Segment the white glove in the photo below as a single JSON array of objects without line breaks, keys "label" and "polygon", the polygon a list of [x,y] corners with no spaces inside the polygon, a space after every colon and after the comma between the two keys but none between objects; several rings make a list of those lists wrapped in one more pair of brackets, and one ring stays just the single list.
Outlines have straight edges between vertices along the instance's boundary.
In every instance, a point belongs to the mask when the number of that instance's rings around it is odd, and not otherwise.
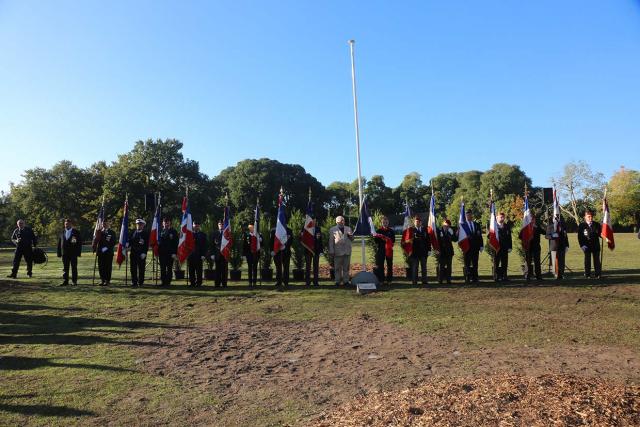
[{"label": "white glove", "polygon": [[588,249],[587,246],[583,246],[580,248],[584,251],[583,252],[587,250]]},{"label": "white glove", "polygon": [[552,233],[552,238],[557,238],[559,237],[558,233]]},{"label": "white glove", "polygon": [[567,253],[569,249],[569,247],[566,247],[565,249],[565,253]]},{"label": "white glove", "polygon": [[432,252],[430,251],[428,251],[427,256],[431,256]]},{"label": "white glove", "polygon": [[506,252],[511,253],[512,249],[508,249],[508,251]]},{"label": "white glove", "polygon": [[107,252],[108,248],[106,247],[104,247],[101,249],[102,253],[103,253]]},{"label": "white glove", "polygon": [[484,247],[480,247],[479,251],[482,252],[484,251]]},{"label": "white glove", "polygon": [[275,252],[273,251],[270,252],[271,257],[274,257],[275,256]]},{"label": "white glove", "polygon": [[454,234],[454,233],[453,229],[450,228],[446,231],[448,231],[449,235],[453,236]]},{"label": "white glove", "polygon": [[146,253],[142,253],[144,254],[140,254],[140,259],[144,260],[145,258],[146,260],[146,255],[147,257]]},{"label": "white glove", "polygon": [[203,262],[205,260],[205,256],[202,256],[201,259]]},{"label": "white glove", "polygon": [[215,255],[211,255],[210,258],[211,260],[215,260]]},{"label": "white glove", "polygon": [[172,254],[172,258],[175,260],[177,260],[178,259],[176,254]]}]

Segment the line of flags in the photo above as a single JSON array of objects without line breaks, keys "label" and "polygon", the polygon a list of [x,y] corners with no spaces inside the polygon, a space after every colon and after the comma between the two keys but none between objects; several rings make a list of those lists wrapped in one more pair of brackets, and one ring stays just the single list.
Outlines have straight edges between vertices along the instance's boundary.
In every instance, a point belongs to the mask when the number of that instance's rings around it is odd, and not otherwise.
[{"label": "line of flags", "polygon": [[120,232],[117,249],[116,256],[116,262],[119,266],[125,261],[126,257],[126,250],[128,238],[128,197],[125,198],[123,212],[123,216],[121,224]]}]

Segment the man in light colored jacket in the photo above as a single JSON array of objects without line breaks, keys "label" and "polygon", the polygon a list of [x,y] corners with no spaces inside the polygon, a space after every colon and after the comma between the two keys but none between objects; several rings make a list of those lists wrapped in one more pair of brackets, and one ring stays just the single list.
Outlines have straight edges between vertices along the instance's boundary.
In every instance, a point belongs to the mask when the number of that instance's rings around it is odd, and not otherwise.
[{"label": "man in light colored jacket", "polygon": [[354,236],[351,228],[345,225],[344,217],[338,216],[336,219],[336,225],[329,230],[329,238],[328,249],[330,257],[333,259],[333,264],[335,275],[336,286],[345,285],[349,280],[350,260],[352,248],[352,243]]}]

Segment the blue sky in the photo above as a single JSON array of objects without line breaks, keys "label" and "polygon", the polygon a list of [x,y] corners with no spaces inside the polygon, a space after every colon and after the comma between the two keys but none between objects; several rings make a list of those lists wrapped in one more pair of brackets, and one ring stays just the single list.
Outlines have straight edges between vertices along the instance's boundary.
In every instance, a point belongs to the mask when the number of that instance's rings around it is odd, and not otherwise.
[{"label": "blue sky", "polygon": [[245,158],[269,157],[288,163],[299,163],[326,185],[335,180],[353,180],[356,172],[348,38],[355,38],[363,169],[363,175],[384,174],[387,184],[395,187],[406,173],[416,170],[426,179],[441,172],[488,169],[495,162],[518,163],[537,185],[547,185],[568,161],[585,160],[608,177],[622,165],[640,170],[640,4],[636,1],[485,1],[481,2],[297,1],[257,2],[80,1],[32,2],[0,0],[0,138],[3,154],[0,158],[0,190],[8,190],[9,181],[17,182],[25,168],[48,167],[65,158],[83,167],[101,159],[111,161],[131,148],[137,139],[174,137],[184,142],[184,155],[199,161],[203,172],[211,176]]}]

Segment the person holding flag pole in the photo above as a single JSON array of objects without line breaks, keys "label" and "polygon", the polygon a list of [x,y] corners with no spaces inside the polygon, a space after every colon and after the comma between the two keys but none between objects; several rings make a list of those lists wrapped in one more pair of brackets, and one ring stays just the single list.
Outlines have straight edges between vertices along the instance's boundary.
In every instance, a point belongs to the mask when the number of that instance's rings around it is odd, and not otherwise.
[{"label": "person holding flag pole", "polygon": [[[433,252],[437,259],[439,260],[441,253],[440,243],[438,237],[438,229],[436,220],[435,203],[435,197],[434,193],[433,184],[431,184],[432,192],[430,200],[429,214],[427,228],[427,232],[432,249]],[[439,282],[441,281],[440,268],[440,264],[438,260],[436,271],[436,275]]]},{"label": "person holding flag pole", "polygon": [[[182,203],[182,216],[179,235],[177,251],[177,260],[179,264],[184,263],[190,256],[194,250],[195,244],[193,222],[189,206],[188,195],[188,187],[186,187]],[[199,257],[190,264],[196,264],[199,262],[200,282],[202,281],[202,261]],[[187,269],[188,273],[192,270],[189,265]],[[187,284],[189,284],[189,277],[186,277]],[[198,266],[194,266],[194,273]]]},{"label": "person holding flag pole", "polygon": [[494,251],[493,262],[493,276],[495,282],[508,281],[507,273],[508,267],[508,256],[512,249],[512,244],[511,229],[509,225],[505,223],[505,215],[503,211],[496,215],[495,204],[493,200],[493,189],[490,192],[490,219],[488,237],[488,243]]},{"label": "person holding flag pole", "polygon": [[92,249],[95,255],[94,260],[93,274],[92,281],[92,285],[95,285],[95,281],[97,265],[98,257],[98,245],[101,239],[103,224],[105,219],[104,202],[104,194],[102,197],[102,203],[98,215],[94,229],[92,244]]},{"label": "person holding flag pole", "polygon": [[[609,250],[613,251],[615,248],[614,232],[613,231],[608,203],[607,200],[607,188],[605,187],[603,199],[602,212],[603,210],[603,217],[601,229],[601,236],[604,242],[606,242]],[[603,259],[603,255],[604,251],[601,251],[600,256],[600,263],[602,268]]]},{"label": "person holding flag pole", "polygon": [[479,281],[478,268],[479,253],[484,250],[484,243],[482,235],[482,230],[480,224],[474,220],[473,212],[469,210],[465,212],[465,207],[463,198],[461,198],[461,207],[458,225],[458,244],[464,254],[464,267],[465,283],[476,283]]},{"label": "person holding flag pole", "polygon": [[587,209],[584,214],[584,221],[578,227],[577,235],[579,244],[584,254],[584,274],[585,278],[591,278],[591,260],[593,257],[594,274],[595,278],[599,279],[601,275],[601,267],[600,260],[601,248],[600,241],[602,232],[600,223],[593,221],[593,212],[589,209]]},{"label": "person holding flag pole", "polygon": [[218,222],[218,230],[214,231],[212,238],[213,246],[213,253],[212,258],[214,259],[217,273],[216,274],[215,287],[221,287],[226,288],[228,280],[228,264],[231,254],[231,248],[234,243],[231,229],[230,218],[230,212],[228,202],[228,195],[225,193],[225,204],[223,220]]},{"label": "person holding flag pole", "polygon": [[305,285],[310,286],[313,279],[314,286],[319,286],[318,278],[319,272],[319,260],[322,249],[322,245],[321,232],[315,221],[314,207],[311,198],[311,188],[309,188],[309,195],[305,218],[305,222],[300,233],[300,240],[305,250]]},{"label": "person holding flag pole", "polygon": [[522,225],[519,234],[525,254],[525,261],[526,263],[525,278],[528,283],[535,274],[536,280],[540,281],[543,280],[541,274],[541,256],[540,235],[545,233],[537,223],[535,213],[529,208],[528,195],[528,190],[525,183],[523,217]]},{"label": "person holding flag pole", "polygon": [[152,274],[154,279],[154,283],[157,287],[158,281],[158,266],[157,264],[159,252],[158,253],[159,245],[159,233],[161,225],[161,194],[156,192],[156,205],[150,233],[149,234],[148,244],[152,249],[153,258],[152,259]]},{"label": "person holding flag pole", "polygon": [[[129,234],[128,227],[128,193],[125,197],[123,212],[123,216],[121,225],[119,238],[116,255],[116,262],[120,268],[122,262],[128,260],[127,254],[128,238]],[[128,283],[128,261],[125,265],[125,287]]]},{"label": "person holding flag pole", "polygon": [[259,212],[258,204],[256,204],[254,223],[248,225],[247,230],[243,235],[243,241],[242,252],[246,259],[247,263],[248,277],[249,287],[253,287],[257,285],[258,279],[258,268],[260,257],[260,252],[262,244],[262,237],[260,233],[255,231],[257,227],[259,231],[259,220],[258,216]]},{"label": "person holding flag pole", "polygon": [[564,277],[565,265],[565,256],[569,249],[569,243],[568,236],[562,217],[558,197],[554,185],[553,192],[553,220],[548,224],[546,232],[546,237],[549,241],[549,248],[555,280],[560,280]]},{"label": "person holding flag pole", "polygon": [[283,190],[281,187],[278,199],[278,210],[276,222],[276,226],[270,231],[270,239],[272,243],[272,252],[274,263],[276,267],[276,288],[280,290],[282,285],[286,288],[289,282],[289,272],[291,253],[291,249],[293,234],[292,230],[287,225]]}]

